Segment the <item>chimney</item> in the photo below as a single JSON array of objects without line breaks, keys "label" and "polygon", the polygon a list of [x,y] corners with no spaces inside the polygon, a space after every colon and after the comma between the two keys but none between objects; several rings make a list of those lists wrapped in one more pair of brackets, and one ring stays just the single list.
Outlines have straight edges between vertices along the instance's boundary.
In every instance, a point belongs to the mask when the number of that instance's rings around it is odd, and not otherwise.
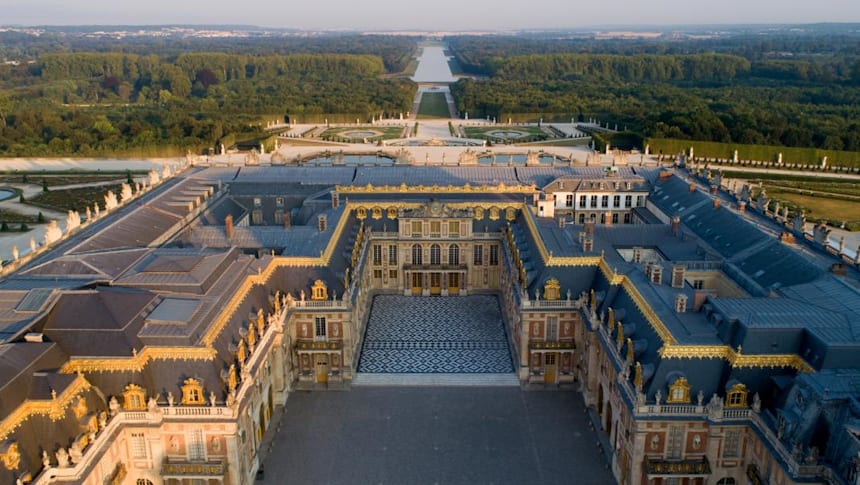
[{"label": "chimney", "polygon": [[651,272],[650,277],[651,282],[656,285],[660,285],[662,281],[662,274],[663,266],[655,264],[650,267]]},{"label": "chimney", "polygon": [[592,237],[585,237],[583,241],[583,250],[586,252],[591,252],[593,249],[593,243],[594,241]]},{"label": "chimney", "polygon": [[714,198],[713,201],[713,207],[714,209],[718,209],[719,208],[721,204],[721,200],[718,198]]},{"label": "chimney", "polygon": [[677,288],[683,288],[684,284],[685,269],[685,265],[679,264],[677,265],[673,265],[672,276],[672,287]]},{"label": "chimney", "polygon": [[291,211],[287,210],[284,213],[283,224],[285,229],[289,229],[291,226]]},{"label": "chimney", "polygon": [[678,294],[675,299],[675,309],[677,313],[685,313],[686,311],[688,297],[684,294]]},{"label": "chimney", "polygon": [[319,215],[318,218],[318,226],[319,232],[325,232],[327,228],[327,219],[325,215]]},{"label": "chimney", "polygon": [[681,221],[679,216],[674,216],[671,220],[671,231],[672,235],[677,236],[679,235],[680,231],[680,223]]},{"label": "chimney", "polygon": [[225,219],[225,228],[226,234],[228,239],[232,239],[234,232],[234,223],[232,214],[228,214]]},{"label": "chimney", "polygon": [[696,185],[694,183],[690,183],[688,188],[689,190],[689,192],[695,192],[696,190]]},{"label": "chimney", "polygon": [[642,248],[640,247],[634,247],[633,250],[633,262],[637,264],[641,263],[642,259]]},{"label": "chimney", "polygon": [[586,221],[584,226],[585,232],[588,235],[593,235],[594,233],[595,223],[593,220],[589,220],[587,221]]},{"label": "chimney", "polygon": [[43,335],[42,333],[34,332],[28,332],[24,337],[25,342],[34,343],[40,343],[44,342]]},{"label": "chimney", "polygon": [[332,208],[338,208],[339,206],[339,195],[337,191],[331,191],[331,198]]},{"label": "chimney", "polygon": [[738,204],[738,212],[743,213],[744,213],[746,209],[746,205],[747,205],[745,201],[740,201]]}]

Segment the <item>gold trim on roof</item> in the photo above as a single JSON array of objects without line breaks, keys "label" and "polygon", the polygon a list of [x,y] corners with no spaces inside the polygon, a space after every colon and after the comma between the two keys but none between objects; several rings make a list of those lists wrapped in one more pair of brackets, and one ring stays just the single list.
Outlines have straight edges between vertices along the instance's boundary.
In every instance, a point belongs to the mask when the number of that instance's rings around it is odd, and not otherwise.
[{"label": "gold trim on roof", "polygon": [[147,347],[129,357],[103,357],[91,358],[73,357],[60,369],[61,373],[69,374],[87,372],[93,373],[98,372],[141,372],[151,360],[199,360],[210,361],[215,359],[217,354],[215,349],[208,347]]},{"label": "gold trim on roof", "polygon": [[61,419],[66,415],[66,410],[77,397],[81,393],[89,389],[91,385],[83,376],[78,375],[64,391],[48,400],[26,400],[0,422],[0,440],[4,440],[16,430],[21,424],[31,417],[37,415],[48,415],[53,422]]},{"label": "gold trim on roof", "polygon": [[336,185],[335,190],[340,193],[346,194],[355,193],[374,193],[378,194],[395,193],[527,193],[531,194],[537,190],[536,186],[532,184],[526,185],[521,184],[513,185],[508,185],[504,183],[500,183],[496,185],[470,185],[472,184],[442,186],[438,185],[408,185],[403,183],[399,185],[380,185],[376,186],[369,184],[362,186],[351,186]]}]

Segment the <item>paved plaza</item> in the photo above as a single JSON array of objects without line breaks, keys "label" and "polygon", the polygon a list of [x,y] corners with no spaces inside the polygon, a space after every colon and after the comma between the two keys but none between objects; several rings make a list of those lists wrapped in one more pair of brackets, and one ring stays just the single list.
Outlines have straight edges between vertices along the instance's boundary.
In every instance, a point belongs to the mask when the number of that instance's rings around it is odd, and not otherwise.
[{"label": "paved plaza", "polygon": [[480,295],[461,297],[416,297],[392,295],[374,296],[358,371],[364,373],[512,373],[513,368],[497,296]]},{"label": "paved plaza", "polygon": [[515,388],[354,388],[346,392],[293,392],[287,401],[285,414],[264,465],[265,477],[261,484],[518,484],[611,484],[615,481],[606,467],[606,461],[596,445],[597,436],[589,429],[580,394],[572,392],[524,392]]}]

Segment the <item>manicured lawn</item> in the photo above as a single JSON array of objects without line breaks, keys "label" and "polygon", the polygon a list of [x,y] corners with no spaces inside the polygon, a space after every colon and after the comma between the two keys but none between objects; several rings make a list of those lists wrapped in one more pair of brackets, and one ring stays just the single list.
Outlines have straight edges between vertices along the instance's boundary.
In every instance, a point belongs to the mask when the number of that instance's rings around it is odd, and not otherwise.
[{"label": "manicured lawn", "polygon": [[768,196],[774,199],[789,202],[804,209],[809,219],[823,219],[839,221],[855,222],[860,221],[860,201],[854,202],[855,201],[841,200],[819,196],[815,196],[805,195],[773,189],[767,189]]},{"label": "manicured lawn", "polygon": [[366,125],[366,126],[333,127],[326,130],[318,137],[322,139],[333,141],[359,143],[364,140],[373,141],[402,138],[403,127],[399,126],[381,126]]},{"label": "manicured lawn", "polygon": [[69,210],[85,211],[87,207],[93,208],[93,202],[98,202],[101,207],[105,206],[104,196],[108,190],[113,191],[119,201],[121,190],[121,184],[104,186],[87,187],[65,190],[57,190],[44,192],[26,201],[35,206],[43,207],[61,212],[65,212]]},{"label": "manicured lawn", "polygon": [[446,98],[444,93],[425,92],[422,96],[417,115],[418,118],[449,118],[450,114]]}]

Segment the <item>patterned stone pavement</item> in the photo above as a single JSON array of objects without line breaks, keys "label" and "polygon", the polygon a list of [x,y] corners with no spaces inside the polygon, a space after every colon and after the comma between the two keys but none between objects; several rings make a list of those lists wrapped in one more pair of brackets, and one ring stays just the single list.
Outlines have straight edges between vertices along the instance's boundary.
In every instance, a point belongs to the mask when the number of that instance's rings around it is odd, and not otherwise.
[{"label": "patterned stone pavement", "polygon": [[359,373],[500,373],[513,372],[510,354],[498,300],[495,296],[482,295],[462,297],[416,297],[392,295],[382,295],[374,297],[358,369]]}]

